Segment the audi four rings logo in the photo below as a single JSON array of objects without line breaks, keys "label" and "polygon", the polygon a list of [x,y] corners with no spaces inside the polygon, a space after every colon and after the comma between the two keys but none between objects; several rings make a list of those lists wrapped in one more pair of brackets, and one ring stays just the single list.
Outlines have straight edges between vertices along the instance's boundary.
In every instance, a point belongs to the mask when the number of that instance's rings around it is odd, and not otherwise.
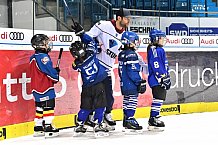
[{"label": "audi four rings logo", "polygon": [[182,38],[181,41],[182,44],[193,44],[194,42],[195,41],[191,38]]},{"label": "audi four rings logo", "polygon": [[10,32],[9,35],[10,40],[24,40],[24,33],[22,32]]},{"label": "audi four rings logo", "polygon": [[143,44],[149,44],[150,43],[150,39],[148,38],[143,38],[142,41]]},{"label": "audi four rings logo", "polygon": [[62,42],[72,42],[73,40],[73,36],[71,35],[60,35],[59,37],[59,41]]}]

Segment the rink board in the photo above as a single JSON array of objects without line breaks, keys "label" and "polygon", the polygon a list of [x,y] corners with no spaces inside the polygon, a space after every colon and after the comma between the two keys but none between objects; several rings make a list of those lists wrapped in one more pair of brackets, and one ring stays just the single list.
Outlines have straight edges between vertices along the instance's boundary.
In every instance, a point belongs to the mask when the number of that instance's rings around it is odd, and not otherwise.
[{"label": "rink board", "polygon": [[[161,108],[162,115],[172,115],[177,114],[197,112],[218,111],[217,98],[218,91],[217,87],[218,83],[217,60],[218,52],[214,46],[218,42],[215,36],[210,42],[211,37],[202,37],[206,41],[195,42],[201,39],[193,38],[193,47],[190,43],[185,47],[180,40],[185,39],[178,37],[169,37],[166,47],[167,55],[169,60],[170,72],[172,80],[172,88],[168,91],[166,100],[162,110]],[[30,90],[29,65],[29,58],[34,52],[31,47],[30,42],[32,34],[32,30],[3,28],[0,32],[0,72],[0,139],[17,137],[33,133],[33,122],[35,114],[34,100],[33,99]],[[60,82],[55,85],[56,94],[57,94],[54,123],[59,128],[69,127],[74,125],[74,115],[78,112],[80,105],[81,78],[78,72],[72,70],[72,57],[68,50],[71,43],[78,39],[75,35],[69,32],[36,31],[35,33],[44,33],[51,37],[54,44],[54,49],[50,54],[50,55],[55,67],[60,47],[64,48],[64,50],[60,66],[61,70],[60,77]],[[112,76],[114,95],[115,98],[113,116],[117,120],[122,120],[122,102],[123,98],[120,91],[118,72],[118,62],[116,61]],[[138,96],[138,106],[136,114],[136,118],[148,117],[152,99],[151,88],[147,84],[147,89],[145,93]],[[146,63],[146,50],[147,42],[143,42],[142,46],[143,48],[139,48],[139,52]],[[19,36],[20,40],[13,40],[15,34]],[[147,74],[142,74],[145,79],[147,79]],[[70,39],[62,39],[66,37]],[[205,44],[207,39],[208,44]]]},{"label": "rink board", "polygon": [[[210,112],[217,111],[218,109],[218,102],[211,102],[209,103],[195,103],[179,104],[167,105],[163,105],[161,113],[162,116],[171,115],[176,115],[189,113],[204,112]],[[22,136],[34,134],[33,133],[34,122],[32,121],[30,122],[29,122],[17,124],[6,126],[0,127],[0,140],[8,139]],[[55,126],[59,128],[63,128],[75,126],[74,118],[75,114],[69,114],[71,115],[66,115],[56,116],[54,120],[54,122]],[[150,107],[143,107],[141,108],[137,108],[135,116],[137,118],[148,118],[149,116]],[[121,109],[117,109],[112,112],[114,119],[118,120],[122,120],[123,116],[122,110]]]}]

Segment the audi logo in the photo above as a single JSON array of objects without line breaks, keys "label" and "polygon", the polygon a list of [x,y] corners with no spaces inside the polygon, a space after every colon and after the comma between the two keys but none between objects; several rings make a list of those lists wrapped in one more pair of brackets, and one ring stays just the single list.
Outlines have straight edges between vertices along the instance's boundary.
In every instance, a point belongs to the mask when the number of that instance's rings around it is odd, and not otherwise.
[{"label": "audi logo", "polygon": [[24,33],[22,32],[10,32],[9,35],[10,40],[24,40]]},{"label": "audi logo", "polygon": [[150,39],[148,38],[143,38],[142,40],[142,44],[149,44],[150,43]]},{"label": "audi logo", "polygon": [[73,36],[71,35],[60,35],[59,37],[59,41],[62,42],[72,42],[73,40]]},{"label": "audi logo", "polygon": [[191,38],[182,38],[181,41],[182,44],[193,44],[194,42],[195,41]]}]

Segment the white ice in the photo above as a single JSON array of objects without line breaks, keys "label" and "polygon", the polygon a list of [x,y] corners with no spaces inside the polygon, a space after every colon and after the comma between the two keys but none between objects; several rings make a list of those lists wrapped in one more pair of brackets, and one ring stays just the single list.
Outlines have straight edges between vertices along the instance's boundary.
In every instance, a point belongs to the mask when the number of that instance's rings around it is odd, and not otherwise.
[{"label": "white ice", "polygon": [[118,121],[115,132],[111,132],[109,137],[99,138],[94,138],[93,132],[90,132],[85,135],[78,137],[73,137],[73,128],[61,130],[60,132],[60,136],[55,138],[44,139],[44,137],[37,137],[27,136],[11,139],[0,141],[0,145],[192,145],[190,144],[197,145],[218,145],[218,112],[209,112],[205,113],[198,113],[178,115],[168,116],[164,116],[160,119],[165,122],[166,126],[164,132],[155,132],[147,131],[147,124],[148,118],[138,119],[139,123],[143,126],[143,134],[126,134],[122,132],[122,122]]}]

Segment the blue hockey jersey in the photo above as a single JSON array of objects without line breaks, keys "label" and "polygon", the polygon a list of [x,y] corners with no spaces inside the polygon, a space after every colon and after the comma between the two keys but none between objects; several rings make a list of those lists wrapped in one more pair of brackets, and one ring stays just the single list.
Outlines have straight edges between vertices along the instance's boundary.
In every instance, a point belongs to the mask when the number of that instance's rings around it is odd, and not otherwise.
[{"label": "blue hockey jersey", "polygon": [[148,82],[150,86],[151,87],[155,86],[160,85],[160,81],[162,77],[169,75],[169,71],[168,60],[167,60],[165,52],[163,48],[161,47],[151,46],[147,53],[148,53],[147,57],[148,61],[148,72],[149,70]]},{"label": "blue hockey jersey", "polygon": [[102,81],[108,76],[109,69],[108,69],[102,65],[102,64],[98,59],[96,56],[97,52],[97,48],[95,44],[95,42],[92,38],[93,41],[89,41],[91,40],[86,38],[89,38],[87,34],[85,34],[83,35],[86,36],[81,38],[84,43],[88,43],[85,56],[86,59],[82,62],[78,59],[75,59],[72,66],[74,70],[78,70],[81,74],[82,79],[83,83],[82,87],[84,88],[89,87]]},{"label": "blue hockey jersey", "polygon": [[49,55],[45,53],[36,52],[36,53],[31,56],[30,59],[30,69],[31,85],[31,89],[36,102],[39,102],[48,100],[52,99],[56,97],[54,89],[54,83],[58,82],[59,78],[58,72],[53,67],[53,65],[51,59]]},{"label": "blue hockey jersey", "polygon": [[126,95],[137,94],[138,92],[138,90],[137,89],[139,84],[142,79],[140,75],[139,74],[140,70],[140,66],[138,58],[138,56],[135,51],[131,50],[124,50],[120,52],[118,56],[119,65],[118,70],[119,71],[120,83],[121,91],[122,95]]}]

